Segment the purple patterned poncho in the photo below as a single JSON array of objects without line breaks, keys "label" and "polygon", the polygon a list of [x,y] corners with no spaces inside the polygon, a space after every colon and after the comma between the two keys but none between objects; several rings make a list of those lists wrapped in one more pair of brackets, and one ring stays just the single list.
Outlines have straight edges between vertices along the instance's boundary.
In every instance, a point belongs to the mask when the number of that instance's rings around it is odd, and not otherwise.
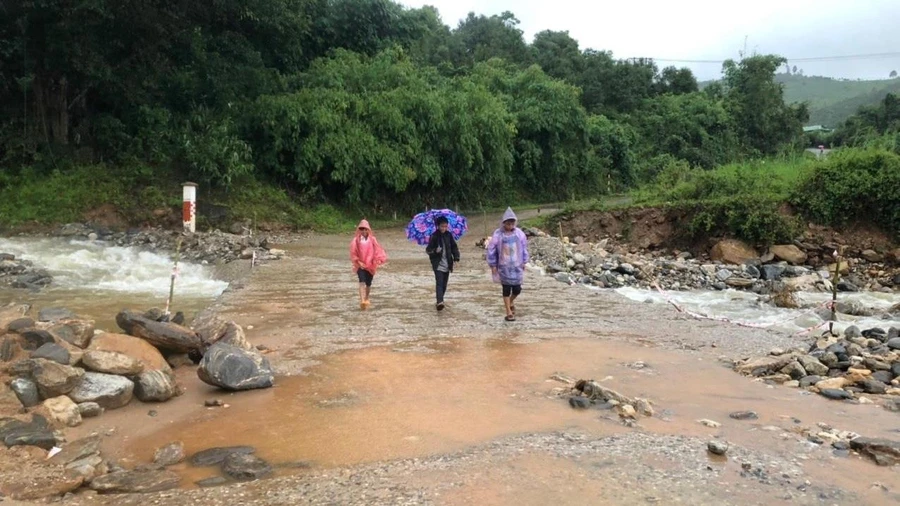
[{"label": "purple patterned poncho", "polygon": [[502,218],[500,228],[496,229],[487,248],[487,262],[490,267],[497,267],[501,284],[506,285],[522,285],[524,277],[524,268],[529,258],[527,247],[527,239],[524,233],[517,227],[511,232],[506,232],[502,224],[503,221],[518,219],[512,209],[508,208]]}]

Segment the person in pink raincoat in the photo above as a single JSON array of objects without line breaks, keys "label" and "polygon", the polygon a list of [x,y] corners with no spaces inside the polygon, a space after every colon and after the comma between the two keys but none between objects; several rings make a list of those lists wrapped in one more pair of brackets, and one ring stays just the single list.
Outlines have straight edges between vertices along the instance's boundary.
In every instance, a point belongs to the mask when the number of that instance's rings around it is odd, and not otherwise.
[{"label": "person in pink raincoat", "polygon": [[502,285],[502,293],[506,312],[505,321],[515,321],[515,301],[521,292],[521,288],[524,278],[524,269],[529,259],[529,254],[527,248],[527,239],[523,231],[517,227],[517,218],[512,209],[508,208],[503,216],[501,226],[494,232],[487,248],[487,262],[491,269],[494,279]]},{"label": "person in pink raincoat", "polygon": [[370,302],[369,298],[373,279],[378,268],[387,261],[387,255],[375,237],[367,220],[363,219],[358,225],[355,235],[350,244],[350,255],[353,271],[357,274],[359,282],[359,288],[360,308],[364,310],[370,308]]}]

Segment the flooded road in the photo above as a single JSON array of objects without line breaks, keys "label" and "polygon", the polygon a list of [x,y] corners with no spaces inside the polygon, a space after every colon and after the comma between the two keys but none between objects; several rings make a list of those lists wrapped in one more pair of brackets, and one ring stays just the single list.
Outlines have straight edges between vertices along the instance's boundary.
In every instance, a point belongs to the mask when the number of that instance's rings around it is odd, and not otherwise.
[{"label": "flooded road", "polygon": [[[516,323],[504,322],[499,288],[491,282],[474,232],[461,241],[462,261],[450,281],[445,312],[434,311],[432,272],[422,248],[406,242],[400,230],[376,231],[391,260],[375,277],[371,311],[359,311],[347,254],[349,237],[312,236],[284,245],[290,257],[261,266],[239,289],[224,294],[213,309],[246,327],[249,341],[269,348],[269,358],[281,374],[272,389],[234,394],[219,392],[197,381],[193,368],[177,371],[186,394],[165,404],[117,410],[86,422],[80,432],[111,431],[104,450],[129,467],[150,462],[155,448],[179,439],[189,453],[216,446],[249,445],[278,469],[276,478],[209,489],[195,489],[194,481],[216,475],[216,468],[173,467],[183,476],[186,490],[151,495],[154,504],[521,504],[893,504],[900,500],[900,472],[809,442],[804,433],[821,430],[819,424],[875,437],[898,438],[900,417],[877,406],[834,402],[796,389],[769,386],[732,373],[728,360],[765,353],[773,347],[805,346],[805,342],[780,333],[687,319],[665,306],[631,301],[614,293],[594,291],[528,273]],[[558,392],[567,385],[550,378],[558,373],[597,381],[630,397],[650,398],[656,413],[629,429],[612,410],[572,410]],[[727,457],[711,457],[705,444],[715,438],[731,444]],[[143,504],[148,498],[121,497],[101,500],[105,504]],[[755,410],[758,420],[734,420],[730,412]],[[203,408],[204,399],[221,398],[229,407]],[[697,422],[703,418],[722,424],[714,429]],[[473,219],[472,231],[485,226]]]}]

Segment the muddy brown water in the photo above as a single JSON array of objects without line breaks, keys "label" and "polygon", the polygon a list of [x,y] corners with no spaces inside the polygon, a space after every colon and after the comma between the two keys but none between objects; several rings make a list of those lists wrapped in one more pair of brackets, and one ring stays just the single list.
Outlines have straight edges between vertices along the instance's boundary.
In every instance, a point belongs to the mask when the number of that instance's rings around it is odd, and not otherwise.
[{"label": "muddy brown water", "polygon": [[[184,442],[188,454],[215,446],[250,445],[284,475],[448,454],[517,435],[570,431],[600,437],[636,432],[724,439],[731,443],[800,463],[808,479],[850,490],[865,504],[884,504],[882,491],[871,488],[875,481],[899,489],[898,471],[879,467],[857,457],[837,458],[826,447],[814,448],[793,433],[821,422],[874,437],[897,437],[900,417],[876,406],[835,403],[796,389],[769,386],[737,375],[718,359],[720,355],[743,356],[743,344],[763,333],[680,319],[664,309],[620,301],[529,273],[517,323],[503,322],[498,288],[491,283],[479,251],[472,244],[481,233],[473,233],[462,242],[463,260],[451,279],[446,312],[434,312],[431,272],[421,248],[404,242],[399,230],[379,234],[391,261],[375,278],[372,311],[362,313],[356,304],[355,285],[347,260],[348,237],[308,237],[284,246],[291,257],[260,267],[239,290],[224,295],[214,309],[246,327],[250,342],[266,345],[280,374],[274,389],[228,394],[199,383],[192,367],[177,371],[186,395],[161,405],[135,404],[86,421],[72,436],[107,431],[104,452],[130,467],[150,462],[155,449],[177,439]],[[642,494],[591,467],[607,465],[599,460],[573,461],[534,450],[490,468],[433,474],[419,472],[408,475],[409,486],[439,488],[451,477],[464,485],[439,499],[445,504],[576,504],[616,489],[621,500],[645,502]],[[640,419],[638,428],[623,427],[614,411],[574,410],[555,392],[566,385],[549,378],[556,373],[596,380],[628,396],[649,398],[654,404],[656,416]],[[196,480],[219,474],[215,468],[195,468],[185,463],[174,467],[190,489]],[[633,462],[658,469],[680,466],[679,462],[635,454]],[[758,412],[759,420],[737,421],[727,415],[744,409]],[[736,491],[733,500],[759,501],[760,489]],[[737,459],[710,459],[709,465],[739,469]],[[204,399],[221,398],[229,407],[204,408]],[[717,430],[698,424],[700,418],[722,423]]]}]

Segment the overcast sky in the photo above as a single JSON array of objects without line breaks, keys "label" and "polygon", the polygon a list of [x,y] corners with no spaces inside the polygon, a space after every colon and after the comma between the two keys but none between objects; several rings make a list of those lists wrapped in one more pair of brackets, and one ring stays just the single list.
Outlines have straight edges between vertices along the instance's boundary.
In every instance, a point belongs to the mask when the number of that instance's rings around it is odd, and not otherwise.
[{"label": "overcast sky", "polygon": [[[469,12],[490,15],[509,10],[521,21],[521,27],[529,44],[536,32],[548,29],[568,32],[582,47],[613,51],[616,58],[643,57],[685,60],[721,60],[738,57],[747,36],[747,52],[774,53],[790,58],[806,58],[897,53],[892,56],[792,63],[809,75],[870,79],[887,78],[892,70],[900,71],[900,0],[761,0],[740,2],[731,0],[511,0],[398,0],[406,6],[434,5],[440,12],[444,23],[454,28]],[[701,80],[720,77],[721,63],[680,63],[659,61],[659,67],[673,65],[690,67]]]}]

